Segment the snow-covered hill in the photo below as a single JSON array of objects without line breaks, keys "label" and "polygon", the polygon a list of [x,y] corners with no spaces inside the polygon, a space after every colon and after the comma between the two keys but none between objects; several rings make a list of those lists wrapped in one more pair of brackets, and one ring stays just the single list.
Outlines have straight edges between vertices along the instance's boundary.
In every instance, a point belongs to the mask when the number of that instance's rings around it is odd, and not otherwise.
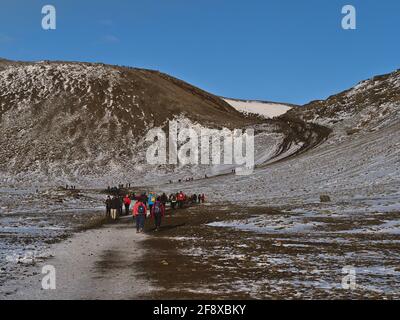
[{"label": "snow-covered hill", "polygon": [[151,128],[164,126],[167,121],[177,117],[209,127],[241,127],[254,122],[248,120],[219,98],[172,77],[155,71],[85,63],[49,62],[25,63],[2,61],[0,65],[0,151],[0,171],[2,180],[41,184],[45,182],[62,183],[71,183],[75,180],[93,181],[102,177],[110,182],[134,180],[133,173],[142,170],[144,177],[151,169],[141,167],[144,155],[143,145],[146,132]]},{"label": "snow-covered hill", "polygon": [[[250,126],[256,129],[255,159],[258,167],[294,157],[296,164],[303,158],[293,156],[302,154],[309,155],[330,145],[334,148],[340,143],[360,138],[360,146],[370,133],[375,132],[379,135],[398,123],[399,113],[399,72],[364,81],[354,88],[323,101],[317,101],[303,107],[227,99],[228,103],[213,95],[170,76],[154,71],[88,63],[44,62],[30,63],[24,62],[0,61],[0,182],[6,186],[14,183],[35,184],[101,186],[122,183],[146,184],[152,181],[164,182],[181,178],[230,173],[233,166],[150,166],[145,161],[146,144],[144,138],[147,131],[152,128],[165,128],[168,120],[176,119],[188,126],[196,128],[244,128]],[[247,116],[236,110],[240,104],[242,109],[258,111]],[[261,120],[255,113],[269,117],[283,113],[280,117]],[[262,175],[250,179],[252,188],[255,179],[261,179]],[[315,172],[310,172],[306,177],[312,177]],[[320,163],[318,170],[325,167]],[[319,174],[329,176],[329,172]]]},{"label": "snow-covered hill", "polygon": [[251,114],[246,116],[218,97],[170,76],[156,71],[88,63],[56,62],[16,62],[1,59],[0,71],[0,180],[5,186],[16,183],[22,183],[28,186],[49,184],[54,185],[76,184],[88,186],[100,186],[131,182],[137,184],[144,184],[150,181],[166,181],[187,176],[203,176],[207,173],[212,175],[231,172],[232,166],[201,167],[149,166],[145,161],[145,134],[152,128],[166,128],[168,121],[176,119],[190,127],[238,129],[265,123],[257,129],[256,161],[260,164],[283,158],[306,148],[310,141],[314,143],[320,139],[318,134],[309,140],[314,129],[308,125],[289,123],[279,120],[263,120]]},{"label": "snow-covered hill", "polygon": [[245,114],[254,114],[259,115],[266,118],[273,118],[284,114],[295,106],[292,105],[279,103],[261,101],[253,100],[244,100],[223,98],[225,101],[237,110]]},{"label": "snow-covered hill", "polygon": [[287,117],[300,118],[307,122],[313,122],[333,129],[336,137],[343,139],[348,136],[359,135],[364,135],[370,132],[378,131],[382,132],[390,126],[399,122],[400,110],[400,70],[388,74],[374,77],[370,79],[362,81],[354,87],[341,93],[334,95],[323,101],[314,101],[300,108],[291,110],[287,113]]},{"label": "snow-covered hill", "polygon": [[[377,192],[381,196],[391,198],[387,201],[400,203],[398,189],[400,182],[400,70],[392,73],[364,81],[353,88],[333,96],[324,101],[316,101],[302,107],[294,108],[277,119],[288,123],[303,120],[310,124],[318,124],[331,129],[329,136],[319,144],[296,156],[258,169],[251,177],[224,177],[227,181],[206,182],[201,182],[193,188],[209,192],[213,189],[212,196],[217,201],[224,199],[241,202],[245,200],[259,204],[302,203],[317,202],[321,193],[337,194],[338,201],[356,194],[360,197],[366,197]],[[229,188],[214,192],[221,185],[228,185]]]}]

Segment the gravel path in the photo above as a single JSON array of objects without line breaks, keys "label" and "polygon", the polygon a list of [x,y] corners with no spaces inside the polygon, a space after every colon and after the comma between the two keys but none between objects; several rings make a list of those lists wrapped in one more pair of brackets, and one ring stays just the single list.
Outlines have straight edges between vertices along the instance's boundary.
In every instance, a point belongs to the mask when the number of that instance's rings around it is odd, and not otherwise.
[{"label": "gravel path", "polygon": [[[144,253],[140,244],[147,236],[143,234],[137,234],[132,224],[131,217],[121,218],[118,223],[104,226],[100,228],[79,233],[64,242],[56,244],[52,247],[53,257],[32,267],[32,276],[8,282],[6,287],[0,288],[0,299],[128,299],[137,299],[149,293],[152,289],[152,285],[141,277],[135,265]],[[51,265],[55,267],[56,273],[56,290],[43,290],[41,282],[44,276],[41,272],[44,265]]]}]

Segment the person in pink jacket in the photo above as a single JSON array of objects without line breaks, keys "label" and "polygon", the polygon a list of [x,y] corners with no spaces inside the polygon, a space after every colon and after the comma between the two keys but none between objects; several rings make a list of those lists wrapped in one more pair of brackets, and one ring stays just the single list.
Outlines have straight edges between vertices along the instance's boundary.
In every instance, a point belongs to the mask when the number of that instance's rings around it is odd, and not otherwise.
[{"label": "person in pink jacket", "polygon": [[155,231],[159,231],[159,229],[161,225],[162,217],[166,216],[165,215],[165,207],[163,203],[162,202],[160,197],[158,197],[152,207],[151,212],[151,217],[154,218],[155,224]]},{"label": "person in pink jacket", "polygon": [[144,227],[146,216],[147,209],[145,203],[140,200],[138,200],[135,204],[133,208],[133,216],[135,217],[136,221],[136,225],[137,233],[143,232],[144,231]]}]

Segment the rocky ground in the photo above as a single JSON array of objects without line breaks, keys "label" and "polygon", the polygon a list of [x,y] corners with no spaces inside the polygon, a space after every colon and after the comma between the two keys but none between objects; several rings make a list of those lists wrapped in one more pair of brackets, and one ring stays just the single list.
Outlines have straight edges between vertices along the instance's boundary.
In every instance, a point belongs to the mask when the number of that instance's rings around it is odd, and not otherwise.
[{"label": "rocky ground", "polygon": [[[146,222],[146,235],[137,235],[130,217],[122,218],[117,224],[93,225],[88,229],[49,246],[47,256],[39,257],[32,263],[14,263],[13,276],[5,278],[0,293],[2,299],[54,299],[128,299],[132,298],[149,299],[363,299],[396,299],[400,297],[400,270],[398,266],[400,255],[399,211],[391,210],[384,212],[366,211],[361,207],[358,213],[353,211],[355,207],[343,202],[339,212],[337,204],[317,202],[306,207],[286,206],[271,208],[264,206],[242,206],[231,204],[206,203],[175,211],[168,210],[161,230],[155,233],[152,220]],[[51,293],[40,289],[41,267],[48,264],[55,265],[59,276],[57,290]],[[342,282],[350,269],[355,271],[355,289],[343,289]],[[52,238],[55,242],[63,238]],[[346,213],[345,207],[352,208]]]},{"label": "rocky ground", "polygon": [[[310,212],[291,212],[262,207],[249,208],[229,205],[201,205],[183,211],[179,211],[171,218],[166,218],[163,230],[158,233],[151,233],[144,243],[147,253],[138,265],[155,283],[159,289],[150,293],[149,298],[178,299],[184,298],[230,299],[391,299],[400,297],[400,271],[398,264],[400,253],[399,245],[400,234],[380,232],[387,221],[398,220],[400,213],[396,212],[384,214],[364,214],[362,220],[352,216],[343,216],[327,210],[322,214],[314,214]],[[342,282],[344,276],[343,267],[354,267],[356,274],[356,290],[343,289]]]}]

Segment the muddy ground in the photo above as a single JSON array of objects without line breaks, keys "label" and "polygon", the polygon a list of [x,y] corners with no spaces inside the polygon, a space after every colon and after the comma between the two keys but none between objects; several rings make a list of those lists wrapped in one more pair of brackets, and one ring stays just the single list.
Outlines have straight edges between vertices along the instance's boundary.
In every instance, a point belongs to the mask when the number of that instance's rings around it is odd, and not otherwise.
[{"label": "muddy ground", "polygon": [[[400,267],[399,263],[400,251],[400,235],[375,232],[368,232],[388,220],[398,219],[400,213],[372,214],[364,214],[363,218],[337,215],[330,213],[315,216],[302,213],[286,212],[263,207],[241,207],[228,204],[224,205],[199,205],[186,209],[175,211],[164,219],[162,229],[155,233],[151,221],[147,222],[146,231],[150,236],[143,243],[147,253],[136,264],[150,282],[159,289],[144,297],[154,299],[361,299],[391,299],[400,297]],[[356,278],[348,279],[343,283],[356,283],[356,288],[344,289],[342,285],[343,277],[351,273],[342,273],[345,266],[350,266],[356,271]],[[262,229],[264,225],[276,225],[276,221],[284,222],[283,226]],[[299,221],[305,227],[299,229]],[[255,228],[249,227],[253,222]]]}]

